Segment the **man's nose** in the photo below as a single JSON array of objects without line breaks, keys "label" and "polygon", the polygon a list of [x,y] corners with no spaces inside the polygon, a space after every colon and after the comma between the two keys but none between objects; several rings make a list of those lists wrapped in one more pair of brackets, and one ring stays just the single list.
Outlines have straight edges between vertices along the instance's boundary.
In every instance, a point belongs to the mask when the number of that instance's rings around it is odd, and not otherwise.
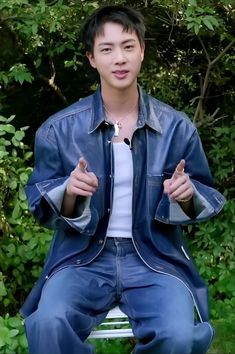
[{"label": "man's nose", "polygon": [[117,48],[119,49],[116,49],[115,54],[115,63],[120,64],[122,64],[126,62],[126,58],[125,53],[121,48]]}]

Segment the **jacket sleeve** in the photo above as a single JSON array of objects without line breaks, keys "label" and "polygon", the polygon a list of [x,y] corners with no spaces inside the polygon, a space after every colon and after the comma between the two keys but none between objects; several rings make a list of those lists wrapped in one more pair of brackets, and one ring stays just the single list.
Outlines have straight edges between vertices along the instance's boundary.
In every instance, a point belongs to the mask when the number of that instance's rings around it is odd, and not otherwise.
[{"label": "jacket sleeve", "polygon": [[39,222],[45,226],[52,229],[65,229],[71,227],[84,234],[91,235],[94,233],[98,220],[98,214],[95,209],[90,206],[90,202],[91,198],[85,198],[83,205],[79,204],[74,218],[68,218],[63,216],[60,212],[63,200],[64,193],[68,182],[69,176],[65,175],[63,162],[61,161],[59,149],[54,135],[54,131],[52,127],[42,127],[36,132],[35,143],[35,152],[34,150],[35,160],[34,169],[25,189],[28,200],[30,210]]},{"label": "jacket sleeve", "polygon": [[178,202],[170,200],[166,194],[163,195],[158,205],[155,216],[155,219],[162,222],[172,224],[188,224],[209,219],[220,212],[225,202],[224,196],[214,188],[210,170],[208,164],[202,145],[200,138],[196,130],[195,131],[186,146],[184,156],[181,157],[186,161],[185,171],[189,176],[193,185],[194,189],[193,201],[196,215],[194,219],[190,218],[183,210]]}]

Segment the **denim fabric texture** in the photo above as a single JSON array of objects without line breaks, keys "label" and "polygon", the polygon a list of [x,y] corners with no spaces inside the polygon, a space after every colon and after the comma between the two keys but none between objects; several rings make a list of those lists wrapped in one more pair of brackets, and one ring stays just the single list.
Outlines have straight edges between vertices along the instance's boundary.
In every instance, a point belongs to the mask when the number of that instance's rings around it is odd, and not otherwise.
[{"label": "denim fabric texture", "polygon": [[118,304],[123,311],[128,315],[137,343],[134,350],[134,354],[205,354],[213,336],[213,330],[208,322],[195,323],[193,309],[194,305],[192,297],[185,285],[178,279],[170,275],[161,274],[152,270],[143,263],[136,252],[131,239],[117,238],[108,238],[104,248],[98,257],[90,263],[83,267],[73,266],[67,266],[54,273],[46,282],[43,288],[41,298],[36,311],[26,318],[25,323],[26,331],[29,342],[30,353],[37,354],[89,354],[94,353],[94,348],[85,341],[93,327],[102,322],[110,308]]}]

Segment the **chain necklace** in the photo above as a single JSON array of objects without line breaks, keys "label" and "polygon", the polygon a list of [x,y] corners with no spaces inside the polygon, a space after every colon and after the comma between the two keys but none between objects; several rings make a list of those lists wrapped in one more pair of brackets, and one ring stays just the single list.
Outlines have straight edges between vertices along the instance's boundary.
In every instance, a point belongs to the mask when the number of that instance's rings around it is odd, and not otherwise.
[{"label": "chain necklace", "polygon": [[128,116],[130,116],[135,110],[138,104],[138,100],[137,102],[125,116],[122,120],[117,120],[113,121],[112,118],[112,114],[107,108],[104,104],[105,113],[106,111],[107,115],[105,115],[109,117],[114,124],[114,136],[117,137],[118,137],[120,129],[122,128],[122,122],[126,120]]}]

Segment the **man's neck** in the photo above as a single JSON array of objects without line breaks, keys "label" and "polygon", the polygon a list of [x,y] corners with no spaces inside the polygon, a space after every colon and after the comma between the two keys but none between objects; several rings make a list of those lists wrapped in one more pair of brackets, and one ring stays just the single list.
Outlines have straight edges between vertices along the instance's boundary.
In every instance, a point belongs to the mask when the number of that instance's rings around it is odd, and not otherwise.
[{"label": "man's neck", "polygon": [[116,89],[110,89],[106,90],[105,87],[101,87],[101,93],[104,105],[107,111],[110,112],[114,116],[118,115],[119,116],[125,115],[131,111],[136,105],[137,108],[138,103],[138,99],[139,97],[137,85],[130,88],[120,90]]}]

